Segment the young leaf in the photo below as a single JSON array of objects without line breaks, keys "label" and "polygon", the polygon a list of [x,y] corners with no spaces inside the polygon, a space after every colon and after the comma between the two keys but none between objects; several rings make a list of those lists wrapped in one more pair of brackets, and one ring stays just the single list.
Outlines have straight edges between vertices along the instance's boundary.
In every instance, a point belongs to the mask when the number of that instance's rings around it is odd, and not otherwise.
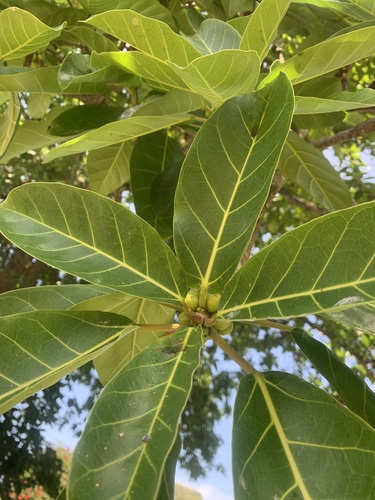
[{"label": "young leaf", "polygon": [[59,311],[51,310],[28,312],[0,318],[0,331],[2,339],[2,348],[0,354],[0,412],[3,413],[36,392],[55,383],[68,373],[94,358],[101,350],[126,332],[130,332],[136,328],[129,319],[112,313],[89,311],[81,312]]},{"label": "young leaf", "polygon": [[233,273],[247,245],[267,195],[283,144],[288,133],[293,109],[293,94],[289,81],[283,75],[264,92],[234,98],[222,105],[203,125],[188,153],[180,175],[175,201],[174,236],[175,247],[191,286],[212,287],[213,291],[220,292]]},{"label": "young leaf", "polygon": [[8,97],[8,101],[5,113],[0,118],[0,158],[4,155],[12,138],[18,123],[21,106],[17,93],[9,92],[7,96]]},{"label": "young leaf", "polygon": [[[94,297],[98,297],[109,294],[113,297],[114,290],[103,286],[95,285],[50,285],[41,287],[23,288],[0,294],[0,317],[26,312],[30,312],[40,309],[47,310],[52,309],[56,310],[60,309],[63,310],[68,309],[81,302],[83,302]],[[119,293],[118,296],[124,296]]]},{"label": "young leaf", "polygon": [[233,471],[235,495],[236,499],[285,498],[371,498],[375,493],[373,474],[375,467],[375,432],[367,423],[345,408],[325,392],[292,375],[279,372],[270,372],[266,374],[247,375],[241,379],[234,410],[233,447]]},{"label": "young leaf", "polygon": [[51,40],[58,37],[65,26],[65,23],[55,28],[51,28],[43,23],[31,13],[16,7],[11,7],[0,12],[0,25],[2,29],[2,34],[0,40],[0,60],[7,61],[25,56],[47,46]]},{"label": "young leaf", "polygon": [[193,374],[199,363],[199,354],[202,343],[202,337],[199,330],[187,328],[154,342],[129,362],[105,387],[91,413],[85,429],[73,455],[72,466],[68,488],[68,498],[90,499],[117,498],[128,496],[134,498],[154,499],[157,495],[167,456],[175,442],[179,420],[191,389]]},{"label": "young leaf", "polygon": [[226,286],[221,299],[219,313],[229,318],[239,320],[294,317],[317,313],[338,311],[370,302],[375,300],[375,202],[370,202],[321,217],[291,231],[252,257]]},{"label": "young leaf", "polygon": [[298,53],[284,63],[276,67],[262,82],[260,87],[262,87],[271,81],[283,71],[294,83],[299,83],[330,72],[334,70],[350,64],[358,60],[372,55],[374,50],[373,42],[374,26],[368,26],[330,38],[318,44],[308,48]]},{"label": "young leaf", "polygon": [[323,344],[313,338],[301,329],[295,329],[290,333],[293,339],[304,353],[318,370],[328,381],[348,407],[352,411],[368,423],[375,429],[375,395],[363,380],[358,376],[341,360]]},{"label": "young leaf", "polygon": [[132,10],[113,10],[93,16],[87,21],[87,23],[96,27],[127,43],[136,48],[140,51],[151,56],[162,63],[166,61],[170,61],[180,65],[185,66],[190,62],[201,55],[183,36],[177,34],[165,23],[142,15]]},{"label": "young leaf", "polygon": [[278,169],[293,182],[300,186],[313,197],[322,205],[330,211],[342,209],[352,205],[352,200],[349,189],[338,173],[321,152],[305,141],[294,132],[290,131],[282,152],[278,166]]},{"label": "young leaf", "polygon": [[128,209],[113,201],[91,192],[60,184],[48,183],[29,183],[13,190],[5,202],[0,205],[0,230],[19,247],[41,260],[97,284],[107,285],[116,290],[170,304],[180,304],[186,290],[185,280],[180,266],[175,256],[160,237],[155,230]]},{"label": "young leaf", "polygon": [[260,61],[263,61],[270,48],[270,47],[276,36],[278,27],[285,15],[292,0],[263,0],[256,8],[252,14],[242,37],[240,48],[244,50],[254,50],[258,53]]},{"label": "young leaf", "polygon": [[191,90],[217,105],[221,104],[226,100],[237,95],[249,93],[254,89],[258,80],[260,62],[256,51],[228,50],[223,50],[221,51],[199,57],[185,67],[178,63],[168,62],[169,66],[174,70]]},{"label": "young leaf", "polygon": [[87,162],[87,166],[91,188],[96,192],[103,195],[107,195],[113,192],[120,187],[130,179],[130,160],[132,153],[134,144],[128,140],[123,142],[115,144],[91,151],[88,156]]}]

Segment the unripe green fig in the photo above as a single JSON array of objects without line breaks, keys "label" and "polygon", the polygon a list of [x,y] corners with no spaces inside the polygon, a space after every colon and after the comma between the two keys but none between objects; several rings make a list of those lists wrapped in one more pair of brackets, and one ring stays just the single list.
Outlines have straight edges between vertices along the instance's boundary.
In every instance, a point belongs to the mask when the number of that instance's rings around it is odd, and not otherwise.
[{"label": "unripe green fig", "polygon": [[222,331],[227,329],[228,327],[233,326],[233,323],[222,318],[220,318],[216,320],[215,325],[214,325],[219,332],[220,333],[222,333]]},{"label": "unripe green fig", "polygon": [[190,324],[190,318],[185,312],[181,312],[178,317],[179,324],[185,326],[189,326]]},{"label": "unripe green fig", "polygon": [[222,295],[217,293],[215,294],[208,293],[207,297],[206,306],[206,310],[211,314],[215,313],[218,309],[218,306],[221,296]]},{"label": "unripe green fig", "polygon": [[231,322],[229,326],[228,325],[225,329],[219,330],[218,329],[218,333],[221,335],[226,335],[232,333],[234,326],[233,322]]},{"label": "unripe green fig", "polygon": [[196,311],[199,305],[199,290],[197,290],[193,288],[191,288],[185,298],[185,302],[189,309],[193,311]]}]

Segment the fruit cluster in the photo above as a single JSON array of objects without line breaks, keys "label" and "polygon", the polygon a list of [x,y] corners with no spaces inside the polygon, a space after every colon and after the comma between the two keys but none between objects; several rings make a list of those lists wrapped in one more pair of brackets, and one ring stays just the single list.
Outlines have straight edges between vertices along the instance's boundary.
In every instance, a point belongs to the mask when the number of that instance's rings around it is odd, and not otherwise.
[{"label": "fruit cluster", "polygon": [[179,315],[179,324],[186,326],[193,326],[202,325],[202,327],[207,328],[214,327],[220,334],[225,335],[231,333],[233,329],[233,323],[222,318],[217,318],[216,315],[221,295],[208,293],[204,294],[197,289],[191,288],[185,298],[183,311]]}]

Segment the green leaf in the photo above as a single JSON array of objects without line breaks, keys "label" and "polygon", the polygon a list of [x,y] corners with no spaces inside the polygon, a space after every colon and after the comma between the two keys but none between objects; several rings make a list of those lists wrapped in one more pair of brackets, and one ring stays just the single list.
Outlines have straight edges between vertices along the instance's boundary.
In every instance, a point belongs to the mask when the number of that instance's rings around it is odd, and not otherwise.
[{"label": "green leaf", "polygon": [[176,251],[184,268],[190,286],[212,287],[213,291],[220,292],[233,273],[249,241],[261,210],[266,200],[278,159],[290,126],[294,100],[290,84],[286,77],[282,76],[264,92],[236,97],[223,104],[203,125],[189,151],[181,172],[176,194],[174,228],[174,240]]},{"label": "green leaf", "polygon": [[292,338],[298,345],[303,352],[318,370],[328,381],[338,394],[348,408],[375,428],[375,395],[363,380],[358,376],[342,361],[322,343],[316,340],[301,329],[294,329],[291,333]]},{"label": "green leaf", "polygon": [[49,128],[49,132],[53,135],[62,137],[81,133],[89,130],[94,129],[116,120],[123,114],[123,108],[119,107],[91,104],[84,105],[76,106],[60,113],[52,122]]},{"label": "green leaf", "polygon": [[337,111],[344,111],[375,106],[375,90],[369,88],[365,88],[352,92],[338,92],[330,95],[326,98],[297,96],[295,98],[295,114],[302,115],[302,114],[319,113],[329,113]]},{"label": "green leaf", "polygon": [[273,41],[276,37],[278,28],[280,23],[284,17],[292,0],[263,0],[256,8],[249,20],[243,35],[240,47],[243,50],[254,50],[258,53],[260,61],[262,61],[268,53]]},{"label": "green leaf", "polygon": [[0,12],[0,24],[2,28],[2,35],[0,39],[0,60],[7,61],[25,56],[47,46],[50,41],[58,37],[65,26],[64,24],[55,28],[51,28],[40,21],[37,17],[26,11],[15,7],[11,7]]},{"label": "green leaf", "polygon": [[327,316],[333,319],[338,322],[363,331],[369,333],[375,334],[375,303],[370,303],[363,305],[356,305],[351,308],[325,314]]},{"label": "green leaf", "polygon": [[164,214],[158,215],[152,201],[152,189],[153,183],[157,181],[159,175],[173,166],[182,161],[184,157],[183,153],[178,143],[172,139],[164,132],[156,132],[140,139],[135,146],[133,152],[130,163],[131,183],[134,202],[137,214],[154,227],[163,238],[171,237],[172,231],[172,218],[169,212],[165,218]]},{"label": "green leaf", "polygon": [[90,185],[93,191],[103,195],[107,195],[113,192],[125,183],[129,181],[130,175],[130,160],[132,153],[134,144],[128,140],[123,142],[112,145],[92,151],[88,155],[87,163]]},{"label": "green leaf", "polygon": [[290,131],[280,158],[278,169],[293,182],[300,186],[318,202],[330,211],[341,209],[352,205],[352,200],[349,189],[338,173],[321,152],[305,141],[294,132]]},{"label": "green leaf", "polygon": [[0,158],[4,155],[10,143],[16,128],[19,118],[21,106],[17,93],[8,92],[6,96],[8,101],[5,112],[0,118]]},{"label": "green leaf", "polygon": [[76,26],[68,30],[65,30],[59,38],[70,43],[77,43],[83,44],[87,47],[92,51],[101,52],[113,51],[117,50],[117,45],[112,41],[101,33],[97,32],[92,28],[88,26]]},{"label": "green leaf", "polygon": [[2,347],[0,357],[0,412],[3,413],[36,392],[55,383],[68,373],[94,358],[101,350],[112,342],[118,339],[120,335],[136,329],[127,318],[115,314],[91,311],[87,312],[75,312],[50,310],[28,312],[0,318],[0,333],[2,340]]},{"label": "green leaf", "polygon": [[206,19],[200,24],[199,28],[195,34],[186,38],[200,54],[205,55],[228,49],[239,49],[241,38],[237,31],[230,25],[222,21],[215,19]]},{"label": "green leaf", "polygon": [[284,63],[278,66],[261,82],[260,87],[262,87],[271,81],[283,71],[294,83],[299,83],[316,77],[350,64],[364,58],[372,55],[374,51],[373,39],[374,31],[374,26],[368,26],[342,35],[336,36],[304,50],[298,53]]},{"label": "green leaf", "polygon": [[90,191],[59,184],[39,182],[27,184],[13,190],[5,202],[0,205],[0,229],[7,238],[28,253],[41,260],[55,266],[64,271],[78,276],[90,282],[104,285],[129,294],[175,305],[181,303],[186,287],[182,270],[176,258],[154,229],[124,206]]},{"label": "green leaf", "polygon": [[49,286],[41,286],[29,288],[23,288],[0,294],[0,317],[38,310],[60,309],[64,310],[70,308],[76,304],[87,300],[91,298],[109,294],[113,295],[113,289],[97,285],[51,285]]},{"label": "green leaf", "polygon": [[357,498],[370,499],[375,493],[373,474],[375,463],[375,432],[367,423],[345,408],[325,392],[292,375],[279,372],[270,372],[266,374],[247,375],[241,379],[234,410],[233,447],[233,471],[235,495],[236,499],[295,498],[316,499],[329,498],[352,499]]},{"label": "green leaf", "polygon": [[171,329],[171,324],[173,323],[174,309],[162,305],[157,303],[140,298],[128,296],[124,294],[106,294],[108,295],[91,298],[72,307],[71,310],[96,310],[112,312],[126,317],[130,319],[138,325],[149,325],[153,324],[162,325],[166,325],[164,329],[161,327],[154,331],[148,329],[144,330],[140,327],[119,340],[108,348],[105,352],[97,357],[94,362],[97,371],[102,384],[106,385],[111,378],[131,359],[151,343]]},{"label": "green leaf", "polygon": [[201,55],[183,36],[179,35],[163,22],[142,15],[132,10],[112,10],[94,16],[85,22],[106,32],[138,49],[140,51],[151,56],[162,63],[166,61],[170,61],[180,65],[186,65],[193,60]]},{"label": "green leaf", "polygon": [[185,90],[174,89],[161,96],[156,98],[154,96],[152,101],[146,103],[134,112],[133,116],[155,116],[160,115],[191,112],[203,108],[205,105],[205,101],[201,96]]},{"label": "green leaf", "polygon": [[294,317],[325,312],[334,312],[370,302],[375,300],[375,202],[371,202],[326,215],[288,232],[279,239],[252,257],[241,269],[228,284],[221,299],[219,312],[229,318],[239,320]]},{"label": "green leaf", "polygon": [[135,116],[107,124],[99,128],[64,143],[50,151],[46,156],[45,162],[49,162],[54,159],[85,151],[89,151],[102,148],[109,145],[116,144],[131,139],[187,121],[192,118],[190,114],[186,113],[158,116]]},{"label": "green leaf", "polygon": [[163,22],[173,27],[174,25],[173,19],[168,9],[163,6],[156,0],[82,0],[80,3],[92,14],[98,14],[107,11],[117,9],[131,9],[136,12],[143,14],[143,15]]},{"label": "green leaf", "polygon": [[36,68],[9,66],[0,66],[0,91],[39,93],[60,93],[61,89],[57,79],[57,77],[59,66],[55,66],[43,68]]},{"label": "green leaf", "polygon": [[30,94],[27,101],[27,113],[29,117],[36,120],[40,120],[45,116],[48,111],[51,104],[52,99],[53,95],[46,93],[34,94]]},{"label": "green leaf", "polygon": [[199,352],[202,345],[201,333],[197,330],[189,328],[163,338],[150,345],[128,363],[105,387],[91,413],[84,431],[73,456],[68,491],[68,498],[92,499],[121,498],[125,497],[151,499],[156,498],[165,464],[166,458],[172,448],[176,438],[179,419],[184,408],[192,385],[192,376],[199,363]]},{"label": "green leaf", "polygon": [[260,61],[255,51],[228,50],[222,50],[222,51],[199,57],[185,67],[180,64],[168,63],[191,90],[217,105],[221,104],[226,100],[237,95],[249,93],[254,89],[258,80]]},{"label": "green leaf", "polygon": [[176,468],[178,459],[181,451],[181,439],[178,433],[174,444],[172,449],[168,455],[164,469],[162,480],[158,494],[157,500],[174,500],[175,482]]}]

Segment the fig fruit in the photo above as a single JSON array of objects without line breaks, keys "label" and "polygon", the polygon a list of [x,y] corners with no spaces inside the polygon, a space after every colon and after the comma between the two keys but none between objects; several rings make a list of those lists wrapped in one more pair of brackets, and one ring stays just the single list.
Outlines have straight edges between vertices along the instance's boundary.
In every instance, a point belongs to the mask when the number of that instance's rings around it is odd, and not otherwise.
[{"label": "fig fruit", "polygon": [[185,302],[189,309],[193,311],[196,311],[199,305],[199,290],[197,290],[193,288],[191,288],[185,298]]},{"label": "fig fruit", "polygon": [[211,314],[215,313],[218,309],[218,305],[220,300],[221,294],[215,293],[217,294],[214,294],[208,293],[207,297],[206,306],[206,310]]},{"label": "fig fruit", "polygon": [[181,312],[178,317],[179,324],[185,326],[190,326],[190,318],[185,312]]}]

